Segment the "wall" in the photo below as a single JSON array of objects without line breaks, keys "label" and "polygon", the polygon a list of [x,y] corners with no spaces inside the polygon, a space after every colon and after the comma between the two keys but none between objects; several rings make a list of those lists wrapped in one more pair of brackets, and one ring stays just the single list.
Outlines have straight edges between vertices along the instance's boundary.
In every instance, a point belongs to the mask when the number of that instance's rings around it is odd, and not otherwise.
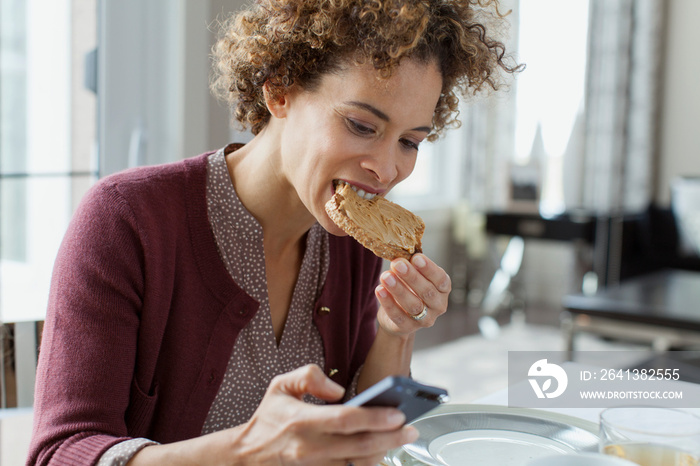
[{"label": "wall", "polygon": [[[230,142],[248,142],[251,136],[249,134],[241,133],[232,128],[230,121],[230,112],[227,105],[214,99],[209,92],[208,141],[210,149],[216,149]],[[241,9],[243,5],[248,2],[245,0],[209,0],[210,8],[208,13],[209,17],[207,24],[212,32],[208,37],[209,38],[208,51],[213,46],[217,33],[216,21],[223,19],[230,13]],[[208,59],[209,53],[207,53],[207,74],[211,68],[211,61]],[[198,2],[201,0],[187,0],[191,2]]]},{"label": "wall", "polygon": [[697,58],[697,49],[700,42],[700,29],[697,24],[700,13],[700,0],[668,0],[668,24],[667,29],[665,75],[663,79],[660,137],[659,183],[656,198],[661,205],[668,205],[670,201],[670,184],[673,177],[680,175],[700,175],[700,87],[698,81],[700,74],[700,62]]}]

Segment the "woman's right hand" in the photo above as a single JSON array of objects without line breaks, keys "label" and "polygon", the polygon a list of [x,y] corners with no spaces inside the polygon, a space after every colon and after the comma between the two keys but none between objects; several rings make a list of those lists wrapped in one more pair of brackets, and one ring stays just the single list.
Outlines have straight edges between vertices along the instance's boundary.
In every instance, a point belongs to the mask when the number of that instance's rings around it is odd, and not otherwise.
[{"label": "woman's right hand", "polygon": [[151,460],[168,459],[168,464],[281,465],[310,465],[322,464],[345,466],[349,464],[374,466],[381,461],[388,450],[416,440],[419,434],[415,428],[403,425],[405,418],[399,410],[392,408],[366,408],[337,405],[318,406],[303,402],[302,397],[307,393],[326,401],[338,401],[343,397],[344,389],[325,376],[317,365],[308,365],[273,379],[261,403],[249,422],[237,427],[175,444],[146,447],[133,458],[129,465],[152,464]]}]

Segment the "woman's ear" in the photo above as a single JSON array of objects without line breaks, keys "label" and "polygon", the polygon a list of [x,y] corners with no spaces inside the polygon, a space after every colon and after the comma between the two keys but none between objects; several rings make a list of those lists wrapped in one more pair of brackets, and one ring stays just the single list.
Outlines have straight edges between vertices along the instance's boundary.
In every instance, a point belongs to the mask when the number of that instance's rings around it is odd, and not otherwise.
[{"label": "woman's ear", "polygon": [[263,93],[266,105],[270,114],[276,118],[282,119],[286,117],[289,100],[288,99],[288,92],[284,91],[272,92],[268,81],[263,86]]}]

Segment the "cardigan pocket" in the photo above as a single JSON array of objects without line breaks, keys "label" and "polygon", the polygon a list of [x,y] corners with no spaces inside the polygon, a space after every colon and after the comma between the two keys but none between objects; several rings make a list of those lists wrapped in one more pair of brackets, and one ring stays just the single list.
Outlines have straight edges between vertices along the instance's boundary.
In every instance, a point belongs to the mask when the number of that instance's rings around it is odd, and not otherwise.
[{"label": "cardigan pocket", "polygon": [[133,378],[131,386],[129,404],[126,411],[125,419],[128,435],[132,437],[142,437],[147,434],[151,424],[158,397],[158,385],[154,383],[153,394],[146,394],[139,386],[135,378]]}]

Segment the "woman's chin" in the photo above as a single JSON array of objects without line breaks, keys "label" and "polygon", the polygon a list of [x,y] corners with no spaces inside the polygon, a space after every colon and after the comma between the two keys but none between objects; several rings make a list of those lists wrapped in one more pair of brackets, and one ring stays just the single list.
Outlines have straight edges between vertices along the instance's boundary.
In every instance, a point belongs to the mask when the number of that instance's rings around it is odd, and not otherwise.
[{"label": "woman's chin", "polygon": [[335,236],[347,236],[348,234],[328,218],[327,218],[325,222],[320,222],[322,227],[329,233]]}]

